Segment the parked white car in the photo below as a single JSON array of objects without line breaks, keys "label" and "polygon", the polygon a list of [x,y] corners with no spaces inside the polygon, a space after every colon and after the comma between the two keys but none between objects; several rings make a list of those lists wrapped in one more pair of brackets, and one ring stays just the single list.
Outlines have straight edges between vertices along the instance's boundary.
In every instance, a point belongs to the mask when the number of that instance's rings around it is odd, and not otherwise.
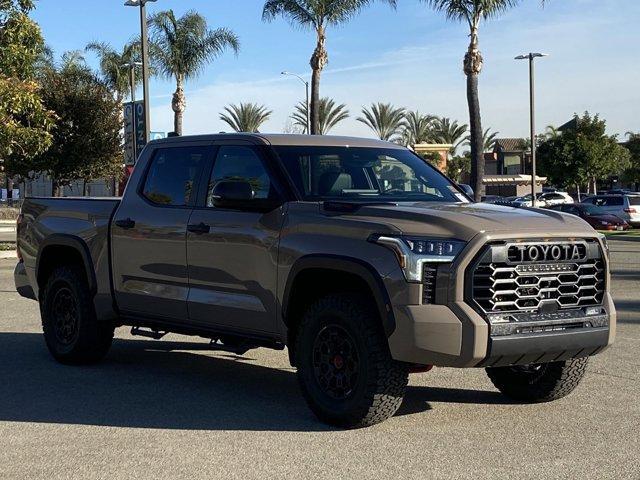
[{"label": "parked white car", "polygon": [[[528,194],[524,196],[518,197],[511,202],[511,206],[518,207],[532,207],[532,194]],[[546,206],[546,202],[541,197],[545,194],[540,193],[536,193],[536,207],[542,207]]]},{"label": "parked white car", "polygon": [[[536,193],[536,207],[540,208],[543,207],[549,207],[554,205],[569,204],[575,203],[573,199],[568,193],[564,192],[556,191],[552,192]],[[516,207],[532,207],[531,194],[516,198],[511,204]]]},{"label": "parked white car", "polygon": [[565,204],[573,204],[574,200],[567,192],[556,191],[552,192],[547,192],[542,194],[538,199],[545,202],[545,206],[549,207],[549,206]]}]

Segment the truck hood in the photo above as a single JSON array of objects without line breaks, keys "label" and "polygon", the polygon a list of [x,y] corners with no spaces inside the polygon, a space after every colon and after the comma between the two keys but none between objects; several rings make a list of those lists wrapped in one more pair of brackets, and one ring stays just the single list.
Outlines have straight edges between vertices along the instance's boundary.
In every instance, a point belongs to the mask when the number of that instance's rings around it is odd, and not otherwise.
[{"label": "truck hood", "polygon": [[528,234],[535,232],[541,235],[555,233],[583,232],[588,235],[593,235],[594,231],[588,223],[578,217],[550,210],[527,208],[517,208],[492,204],[479,203],[457,204],[444,204],[429,202],[404,202],[397,204],[366,205],[354,212],[349,214],[361,218],[365,218],[392,226],[406,234],[444,236],[468,241],[479,233],[521,232]]}]

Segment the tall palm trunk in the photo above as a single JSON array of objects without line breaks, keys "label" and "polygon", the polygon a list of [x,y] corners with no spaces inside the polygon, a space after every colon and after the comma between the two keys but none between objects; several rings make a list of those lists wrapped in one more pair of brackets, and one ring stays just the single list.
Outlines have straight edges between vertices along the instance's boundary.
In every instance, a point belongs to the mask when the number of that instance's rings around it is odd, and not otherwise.
[{"label": "tall palm trunk", "polygon": [[321,134],[320,127],[320,78],[322,70],[326,66],[328,59],[328,54],[325,48],[326,39],[324,26],[317,29],[317,45],[310,60],[310,65],[312,69],[311,96],[310,114],[311,134],[316,135]]},{"label": "tall palm trunk", "polygon": [[477,27],[472,27],[471,32],[471,39],[468,50],[464,59],[464,71],[467,78],[467,96],[470,121],[470,137],[471,163],[470,182],[474,190],[476,201],[480,201],[481,197],[484,196],[484,185],[483,181],[484,173],[483,134],[481,119],[478,89],[478,77],[482,67],[483,60],[478,48],[478,38]]},{"label": "tall palm trunk", "polygon": [[186,108],[186,98],[184,92],[184,80],[179,77],[176,80],[176,84],[177,88],[173,95],[172,102],[172,108],[174,112],[174,132],[179,136],[181,136],[183,132],[183,115]]}]

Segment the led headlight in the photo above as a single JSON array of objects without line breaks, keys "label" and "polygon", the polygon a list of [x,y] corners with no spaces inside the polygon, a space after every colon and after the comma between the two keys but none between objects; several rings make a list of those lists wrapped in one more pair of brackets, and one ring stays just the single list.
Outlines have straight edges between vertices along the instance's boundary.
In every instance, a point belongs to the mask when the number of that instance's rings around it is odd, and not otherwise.
[{"label": "led headlight", "polygon": [[410,282],[421,282],[422,278],[422,265],[426,263],[451,263],[455,258],[463,249],[466,243],[458,240],[450,239],[432,239],[419,237],[401,236],[396,237],[388,236],[374,236],[370,240],[391,249],[394,252],[403,271],[406,279]]}]

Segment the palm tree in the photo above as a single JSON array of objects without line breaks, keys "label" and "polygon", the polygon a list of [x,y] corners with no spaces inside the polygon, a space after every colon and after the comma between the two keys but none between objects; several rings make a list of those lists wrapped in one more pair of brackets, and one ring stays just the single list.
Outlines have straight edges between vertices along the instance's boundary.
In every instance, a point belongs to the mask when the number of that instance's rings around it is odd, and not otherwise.
[{"label": "palm tree", "polygon": [[396,108],[390,103],[385,104],[381,103],[371,105],[370,109],[363,107],[362,111],[363,117],[358,117],[356,120],[363,123],[373,130],[381,140],[390,141],[396,140],[398,135],[401,134],[404,123],[405,108]]},{"label": "palm tree", "polygon": [[[320,128],[320,74],[328,62],[328,53],[325,47],[326,39],[326,30],[328,26],[337,26],[347,22],[373,1],[371,0],[266,0],[263,8],[262,21],[271,21],[278,16],[288,19],[292,25],[314,30],[316,34],[316,47],[310,59],[310,64],[312,71],[311,99],[310,116],[312,134],[319,134]],[[382,0],[395,8],[397,0]]]},{"label": "palm tree", "polygon": [[[99,60],[100,73],[104,82],[115,94],[118,101],[122,102],[125,97],[131,93],[130,82],[129,69],[122,66],[132,63],[140,61],[140,56],[138,47],[136,42],[125,45],[120,52],[116,51],[111,45],[105,42],[91,42],[85,47],[85,51],[92,52],[96,54]],[[134,72],[135,73],[136,85],[140,83],[141,77],[141,67],[135,67]]]},{"label": "palm tree", "polygon": [[433,140],[437,143],[448,144],[452,144],[451,152],[454,153],[466,140],[466,135],[469,127],[465,124],[459,126],[458,121],[443,117],[441,118],[436,118],[432,124],[432,130]]},{"label": "palm tree", "polygon": [[429,115],[425,115],[421,114],[417,111],[410,111],[405,114],[404,123],[402,131],[402,143],[406,146],[410,146],[412,147],[420,143],[426,143],[431,141],[433,137],[431,127],[436,117]]},{"label": "palm tree", "polygon": [[[487,128],[483,134],[483,152],[487,152],[492,150],[494,146],[496,139],[500,132],[491,132],[491,128]],[[470,145],[471,139],[470,135],[467,135],[464,142],[466,145]]]},{"label": "palm tree", "polygon": [[239,38],[230,30],[225,28],[209,29],[205,18],[194,11],[189,11],[180,18],[176,18],[173,9],[156,13],[148,21],[151,33],[150,50],[150,57],[158,73],[166,78],[174,78],[176,82],[176,89],[172,99],[172,108],[174,112],[174,130],[177,135],[182,135],[183,114],[186,108],[186,100],[184,92],[184,85],[186,81],[199,75],[207,64],[226,50],[231,49],[237,54],[239,50]]},{"label": "palm tree", "polygon": [[227,113],[221,113],[219,118],[230,126],[235,132],[258,132],[261,125],[270,118],[272,111],[267,109],[264,105],[250,103],[241,103],[237,105],[232,104],[224,108]]},{"label": "palm tree", "polygon": [[[317,134],[322,135],[326,134],[341,121],[349,117],[349,112],[346,108],[346,104],[336,104],[334,100],[328,97],[321,97],[319,104],[319,121]],[[295,108],[295,112],[291,117],[294,121],[294,125],[302,127],[304,133],[307,134],[307,106],[306,102],[300,102]]]},{"label": "palm tree", "polygon": [[561,134],[560,130],[556,127],[552,125],[547,125],[544,136],[547,139],[553,139],[559,137]]},{"label": "palm tree", "polygon": [[480,199],[484,194],[483,178],[484,174],[483,138],[478,90],[478,77],[482,69],[483,61],[478,42],[479,34],[479,27],[481,20],[487,20],[498,16],[502,13],[518,4],[520,0],[421,0],[437,11],[443,12],[448,19],[464,22],[468,25],[470,33],[470,42],[464,58],[463,69],[467,79],[467,95],[470,123],[471,171],[470,175],[471,185],[475,192],[476,200]]}]

